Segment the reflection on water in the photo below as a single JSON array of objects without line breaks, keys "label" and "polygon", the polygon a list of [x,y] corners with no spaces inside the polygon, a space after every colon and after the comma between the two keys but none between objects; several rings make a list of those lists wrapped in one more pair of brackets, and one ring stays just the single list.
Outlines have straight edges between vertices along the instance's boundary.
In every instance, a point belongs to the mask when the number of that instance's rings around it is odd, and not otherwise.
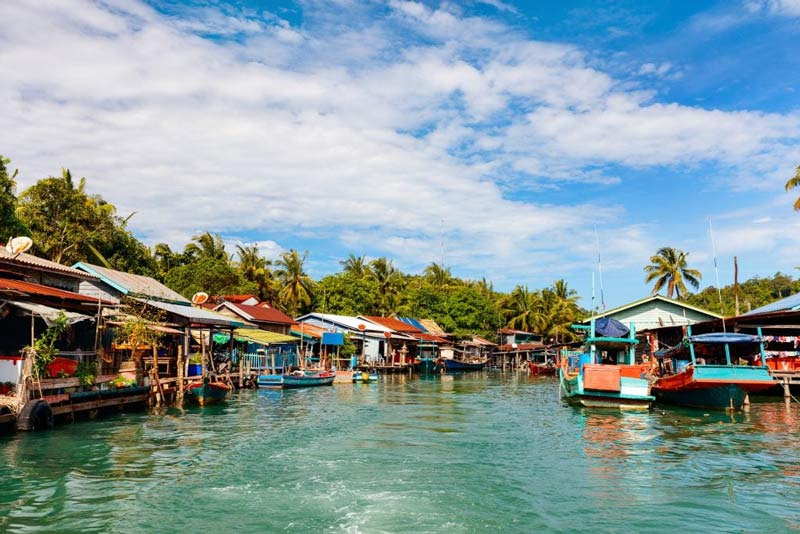
[{"label": "reflection on water", "polygon": [[57,431],[0,438],[0,531],[21,532],[36,530],[146,532],[222,528],[245,532],[289,530],[364,532],[529,532],[541,530],[649,531],[690,530],[783,531],[800,526],[800,471],[797,455],[800,406],[774,402],[755,402],[748,411],[734,414],[671,409],[648,412],[589,411],[570,407],[559,401],[557,383],[551,379],[487,372],[410,378],[404,375],[382,377],[380,382],[298,390],[242,391],[225,406],[171,408],[60,427]]}]

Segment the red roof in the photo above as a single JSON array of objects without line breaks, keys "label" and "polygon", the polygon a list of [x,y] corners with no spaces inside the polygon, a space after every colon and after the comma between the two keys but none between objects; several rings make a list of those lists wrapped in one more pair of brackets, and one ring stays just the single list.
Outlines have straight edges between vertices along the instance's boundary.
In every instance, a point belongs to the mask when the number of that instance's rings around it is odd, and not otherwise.
[{"label": "red roof", "polygon": [[370,316],[363,316],[365,319],[400,333],[409,333],[414,334],[421,333],[423,332],[419,329],[395,318],[390,317]]},{"label": "red roof", "polygon": [[226,295],[215,297],[217,299],[224,301],[235,303],[240,303],[252,298],[257,301],[259,300],[255,295],[249,294],[244,294],[240,295]]},{"label": "red roof", "polygon": [[[4,279],[0,279],[0,292],[4,291],[17,292],[29,296],[38,296],[78,302],[88,302],[98,304],[97,298],[56,288],[19,280]],[[115,303],[101,299],[101,303],[109,305],[113,305]]]},{"label": "red roof", "polygon": [[532,343],[519,343],[515,349],[511,344],[501,345],[497,349],[502,352],[523,351],[539,349],[545,348],[545,345],[542,343],[530,342]]},{"label": "red roof", "polygon": [[269,308],[258,305],[255,306],[239,304],[229,302],[224,304],[228,305],[233,311],[239,310],[244,314],[246,319],[258,322],[262,322],[294,325],[294,320],[276,308]]},{"label": "red roof", "polygon": [[411,332],[410,334],[414,337],[420,340],[425,341],[429,341],[437,343],[451,344],[453,343],[444,338],[430,334],[422,332]]}]

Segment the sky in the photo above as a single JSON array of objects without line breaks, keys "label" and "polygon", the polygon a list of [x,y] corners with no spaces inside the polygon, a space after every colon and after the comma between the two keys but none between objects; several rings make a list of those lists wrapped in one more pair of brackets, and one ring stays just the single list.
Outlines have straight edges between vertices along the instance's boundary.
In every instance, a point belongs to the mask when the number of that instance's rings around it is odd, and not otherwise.
[{"label": "sky", "polygon": [[800,216],[784,186],[800,163],[800,0],[529,2],[482,0],[447,2],[323,0],[278,1],[4,0],[0,4],[0,152],[19,168],[19,191],[65,167],[88,180],[88,189],[116,205],[137,237],[151,245],[162,241],[180,249],[192,236],[207,231],[221,234],[232,251],[236,244],[256,244],[269,259],[288,249],[309,250],[308,270],[315,278],[337,271],[347,254],[390,257],[403,272],[419,272],[432,262],[443,262],[456,276],[493,281],[495,289],[507,291],[519,284],[538,289],[564,277],[590,307],[593,276],[607,308],[649,295],[642,268],[660,247],[671,246],[689,252],[689,265],[703,272],[703,286],[716,285],[714,250],[722,285],[733,282],[733,257],[737,255],[741,279],[794,271],[800,263]]}]

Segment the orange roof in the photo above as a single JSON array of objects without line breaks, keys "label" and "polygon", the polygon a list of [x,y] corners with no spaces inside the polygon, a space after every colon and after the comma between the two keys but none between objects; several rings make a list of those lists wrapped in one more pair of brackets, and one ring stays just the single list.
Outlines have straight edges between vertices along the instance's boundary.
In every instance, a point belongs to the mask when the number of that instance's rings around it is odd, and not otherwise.
[{"label": "orange roof", "polygon": [[259,300],[255,295],[249,294],[242,294],[240,295],[226,295],[215,297],[216,299],[220,299],[229,302],[236,303],[240,303],[252,298],[257,301]]},{"label": "orange roof", "polygon": [[318,326],[307,323],[299,322],[301,323],[296,323],[291,326],[291,331],[308,336],[316,338],[321,339],[323,333],[328,331],[327,330]]},{"label": "orange roof", "polygon": [[[38,296],[78,302],[87,302],[97,304],[99,299],[86,295],[76,293],[52,287],[19,280],[5,279],[0,279],[0,292],[9,292],[26,296]],[[101,304],[112,305],[115,303],[104,300],[100,300]]]},{"label": "orange roof", "polygon": [[397,319],[391,317],[369,316],[362,316],[366,319],[370,321],[395,331],[403,333],[410,333],[414,334],[418,333],[422,333],[422,331],[415,327]]}]

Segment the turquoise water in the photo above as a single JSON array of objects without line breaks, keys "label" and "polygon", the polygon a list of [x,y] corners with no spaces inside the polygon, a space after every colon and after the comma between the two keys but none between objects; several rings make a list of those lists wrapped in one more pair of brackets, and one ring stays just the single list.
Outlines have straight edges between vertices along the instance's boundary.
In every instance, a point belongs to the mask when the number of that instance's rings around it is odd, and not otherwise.
[{"label": "turquoise water", "polygon": [[242,391],[224,406],[120,415],[59,427],[56,431],[0,437],[0,531],[149,532],[187,530],[246,532],[446,532],[621,531],[721,531],[776,532],[800,528],[800,405],[787,406],[781,401],[754,404],[749,412],[736,414],[665,410],[641,413],[595,412],[571,408],[559,402],[556,382],[509,375],[462,376],[424,379],[385,376],[380,384],[348,385],[293,391]]}]

